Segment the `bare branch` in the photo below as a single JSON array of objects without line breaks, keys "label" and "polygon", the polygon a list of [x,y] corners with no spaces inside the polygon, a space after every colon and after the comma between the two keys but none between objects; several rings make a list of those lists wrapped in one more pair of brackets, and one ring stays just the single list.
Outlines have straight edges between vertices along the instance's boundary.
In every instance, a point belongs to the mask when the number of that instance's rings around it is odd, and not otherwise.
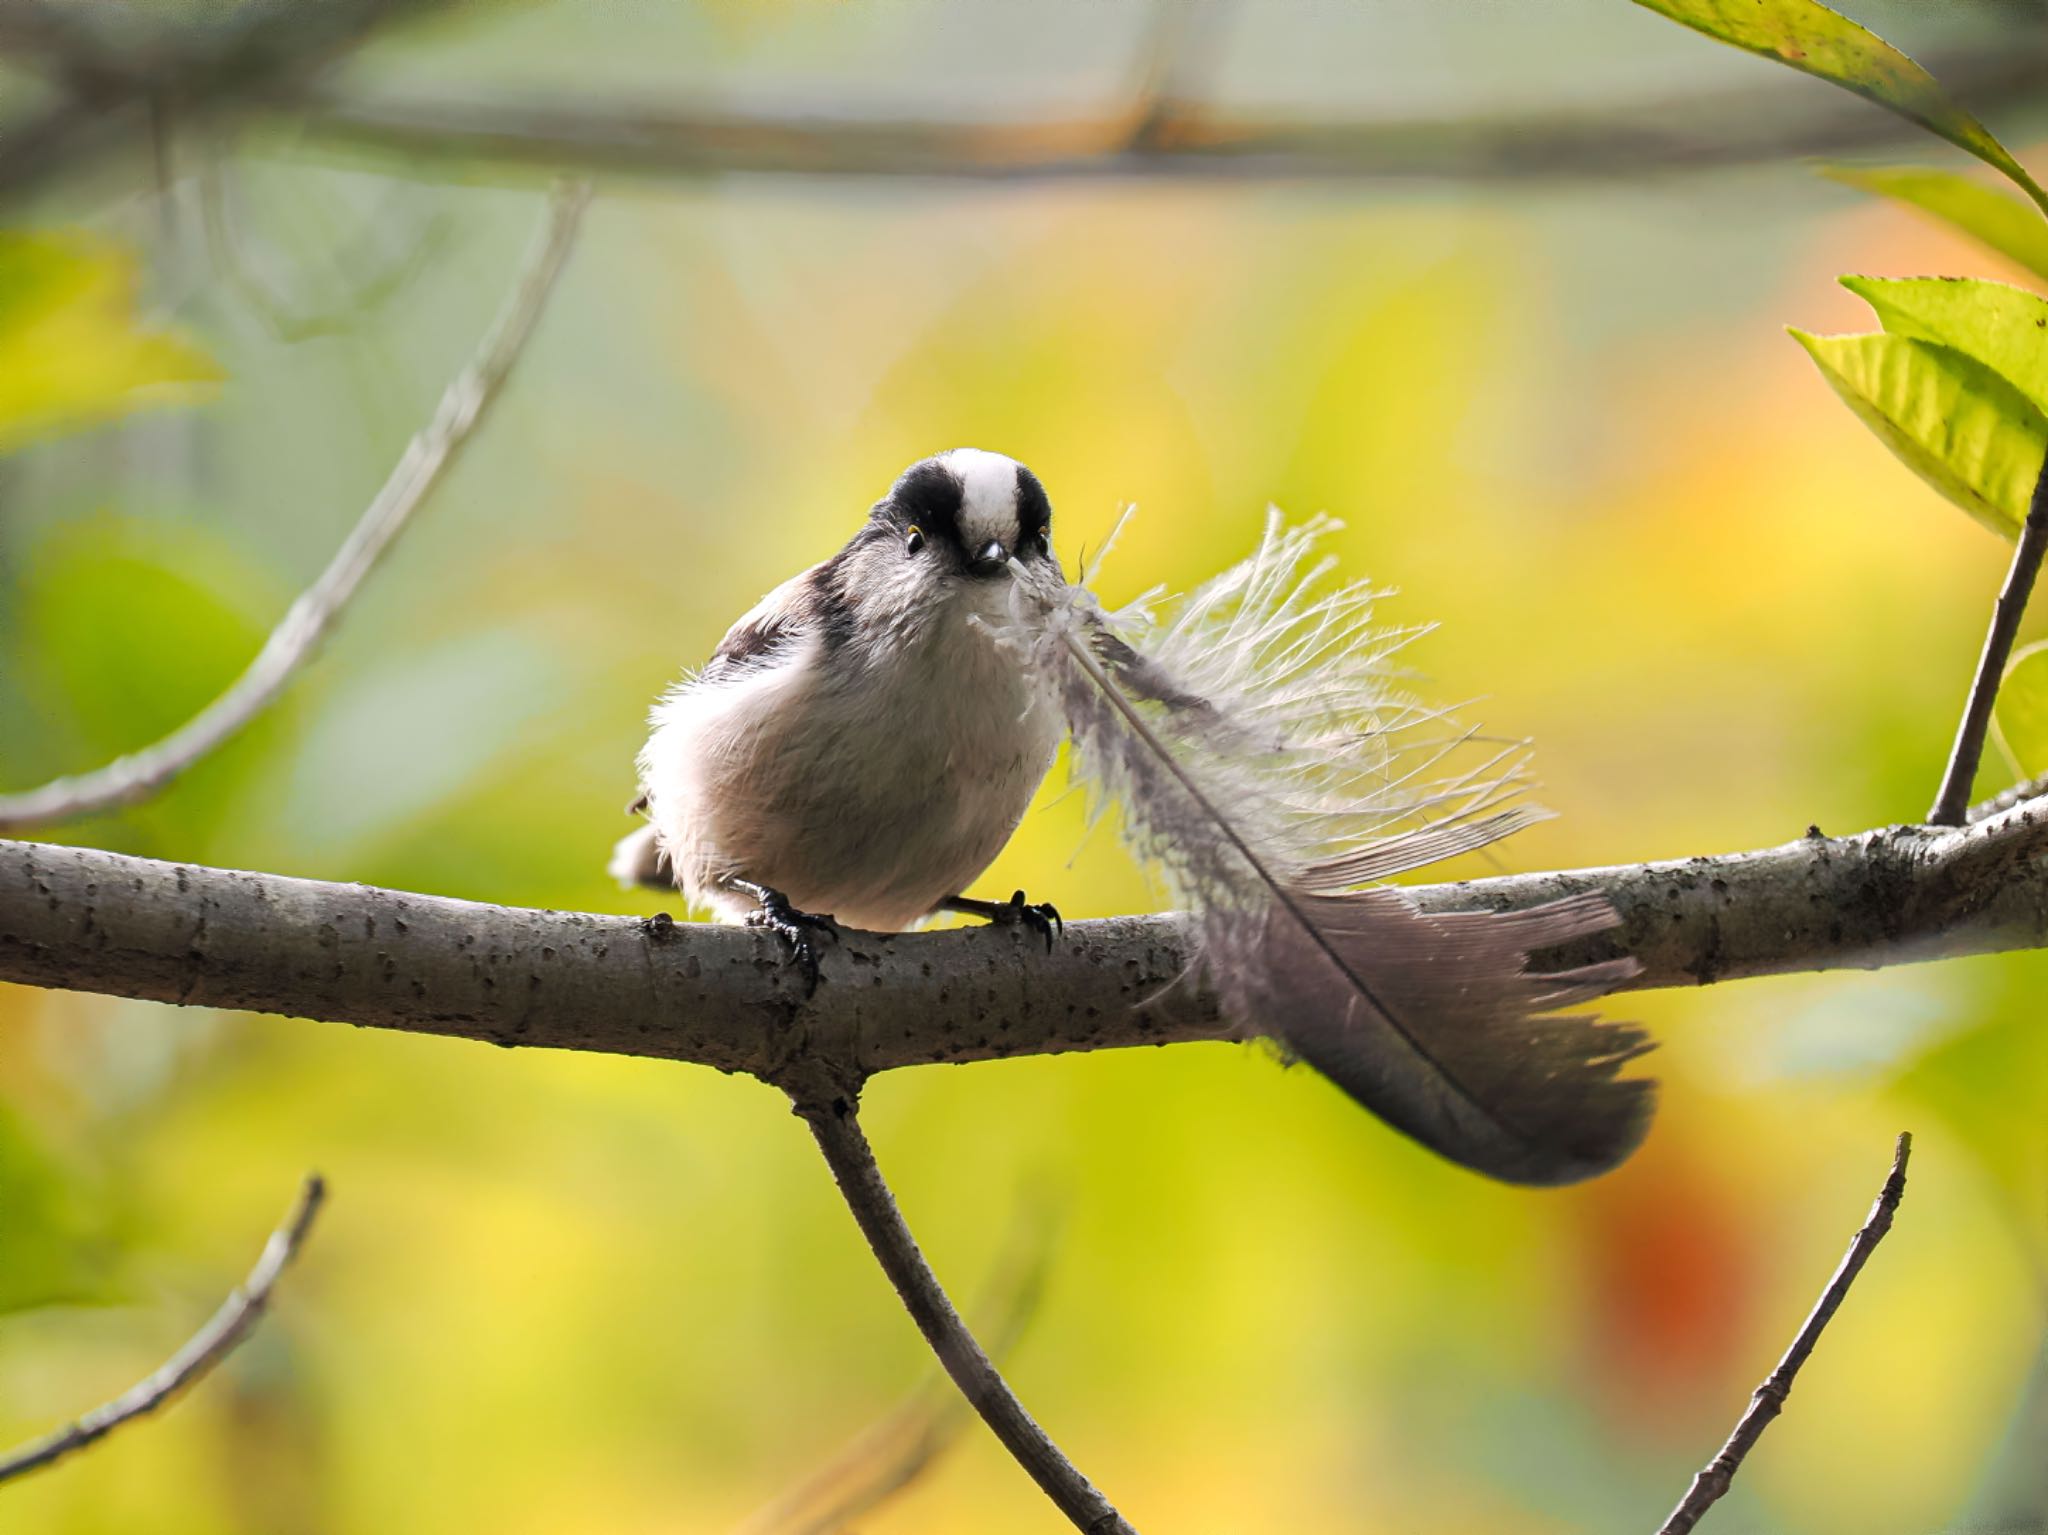
[{"label": "bare branch", "polygon": [[827,1084],[791,1094],[798,1114],[807,1121],[842,1194],[869,1245],[909,1313],[952,1380],[1003,1445],[1076,1528],[1088,1535],[1136,1535],[1131,1526],[1058,1448],[1025,1409],[962,1321],[919,1249],[879,1169],[857,1119],[854,1101]]},{"label": "bare branch", "polygon": [[[836,1535],[913,1484],[951,1446],[968,1420],[969,1406],[937,1368],[891,1412],[865,1429],[824,1465],[753,1513],[734,1535]],[[1053,1243],[1044,1210],[1029,1211],[995,1270],[981,1307],[990,1358],[1004,1360],[1034,1315],[1042,1297]]]},{"label": "bare branch", "polygon": [[268,1304],[275,1285],[304,1242],[326,1195],[322,1178],[308,1175],[289,1215],[273,1233],[242,1286],[231,1293],[208,1322],[157,1371],[120,1396],[54,1432],[0,1457],[0,1483],[42,1468],[94,1442],[124,1424],[155,1411],[206,1375],[252,1331]]},{"label": "bare branch", "polygon": [[[810,996],[775,938],[749,929],[519,908],[142,859],[86,848],[0,841],[0,980],[492,1041],[678,1059],[777,1081],[797,1062],[826,1063],[850,1082],[899,1066],[1233,1038],[1206,990],[1185,976],[1191,958],[1183,920],[1173,915],[1075,922],[1050,956],[1012,929],[884,935],[853,933],[823,957],[824,983]],[[1687,987],[1752,976],[1886,965],[2048,945],[2048,806],[2029,803],[1962,829],[1899,827],[1835,839],[1816,833],[1774,849],[1646,864],[1511,876],[1410,890],[1426,910],[1518,909],[1581,892],[1605,893],[1622,919],[1617,929],[1540,956],[1557,969],[1632,954],[1642,967],[1631,988]]]},{"label": "bare branch", "polygon": [[1778,1365],[1759,1388],[1723,1448],[1694,1479],[1684,1497],[1659,1529],[1659,1535],[1687,1535],[1711,1506],[1727,1492],[1744,1459],[1782,1409],[1797,1376],[1875,1248],[1891,1228],[1904,1191],[1912,1136],[1899,1134],[1890,1172],[1862,1228],[1858,1231],[1823,1294]]},{"label": "bare branch", "polygon": [[2044,459],[2027,514],[2020,531],[2006,579],[1995,604],[1987,635],[1940,790],[1928,815],[1930,825],[1963,825],[1968,818],[1969,797],[1992,718],[1993,707],[2016,635],[2044,556],[2048,551],[2048,459]]},{"label": "bare branch", "polygon": [[[1577,109],[1478,117],[1325,121],[1225,117],[1179,95],[1119,105],[1089,118],[1004,122],[898,118],[828,111],[726,113],[677,110],[665,103],[579,98],[461,98],[307,92],[278,104],[306,111],[291,137],[375,155],[385,170],[431,178],[562,168],[680,180],[736,174],[1003,181],[1161,177],[1221,180],[1320,180],[1583,181],[1841,155],[1918,143],[1922,130],[1863,101],[1804,82],[1774,81],[1766,85],[1600,112]],[[1935,74],[1986,116],[2038,105],[2048,49],[2037,37],[2007,37],[1994,46],[1931,60]]]},{"label": "bare branch", "polygon": [[252,662],[222,694],[166,738],[90,773],[58,779],[27,791],[0,796],[0,829],[47,823],[102,811],[145,798],[246,727],[281,691],[312,654],[366,577],[452,465],[491,405],[534,328],[573,245],[589,192],[586,183],[567,183],[552,192],[544,221],[515,284],[471,362],[447,387],[431,420],[410,442],[389,477],[317,580],[293,603]]}]

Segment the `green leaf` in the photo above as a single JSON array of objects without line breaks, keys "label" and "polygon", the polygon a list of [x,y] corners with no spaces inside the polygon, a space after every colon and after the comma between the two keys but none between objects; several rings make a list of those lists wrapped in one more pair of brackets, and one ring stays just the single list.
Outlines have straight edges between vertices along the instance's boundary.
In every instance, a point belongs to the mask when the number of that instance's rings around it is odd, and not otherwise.
[{"label": "green leaf", "polygon": [[1953,102],[1924,67],[1859,24],[1813,0],[1636,0],[1638,4],[1736,47],[1778,61],[1859,94],[1924,127],[2001,171],[2048,214],[2048,195],[1980,122]]},{"label": "green leaf", "polygon": [[2029,780],[2048,772],[2048,642],[2037,642],[2018,651],[2007,665],[1994,706],[1994,738],[2018,781]]},{"label": "green leaf", "polygon": [[1938,491],[1992,530],[2010,539],[2017,536],[2048,449],[2048,417],[2021,391],[1986,364],[1954,348],[1914,337],[1884,334],[1817,336],[1794,329],[1790,333],[1804,346],[1841,397],[1903,461]]},{"label": "green leaf", "polygon": [[221,375],[216,365],[192,344],[170,333],[142,329],[134,313],[136,280],[132,258],[119,247],[85,233],[0,231],[0,454],[12,451],[24,443],[151,405],[199,399]]},{"label": "green leaf", "polygon": [[2048,279],[2048,226],[2035,209],[1996,186],[1989,186],[1959,172],[1925,167],[1866,167],[1828,166],[1822,172],[1834,181],[1914,207],[1976,240],[2043,279]]},{"label": "green leaf", "polygon": [[2010,383],[2048,415],[2048,300],[2021,287],[1980,279],[1938,278],[1890,279],[1844,275],[1840,283],[1869,303],[1886,333],[1934,342],[1970,354]]}]

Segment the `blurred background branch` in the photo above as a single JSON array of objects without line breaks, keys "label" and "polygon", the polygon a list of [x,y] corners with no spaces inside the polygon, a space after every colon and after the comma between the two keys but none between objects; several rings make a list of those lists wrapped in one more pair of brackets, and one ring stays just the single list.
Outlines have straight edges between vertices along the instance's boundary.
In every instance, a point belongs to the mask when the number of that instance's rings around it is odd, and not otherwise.
[{"label": "blurred background branch", "polygon": [[153,1412],[205,1376],[249,1335],[266,1310],[275,1286],[304,1243],[325,1198],[325,1184],[319,1176],[309,1174],[284,1222],[274,1232],[242,1285],[231,1293],[207,1323],[162,1367],[128,1391],[43,1438],[0,1456],[0,1484],[44,1467],[98,1441],[113,1430]]},{"label": "blurred background branch", "polygon": [[[252,126],[290,124],[292,140],[368,156],[388,173],[469,180],[482,173],[581,172],[683,180],[730,174],[1000,181],[1132,177],[1223,180],[1573,181],[1633,177],[1885,149],[1916,141],[1917,129],[1876,107],[1809,82],[1778,81],[1625,105],[1353,120],[1245,115],[1204,99],[1215,61],[1229,48],[1233,12],[1218,0],[1154,6],[1123,97],[1098,113],[996,121],[894,114],[813,104],[790,110],[719,111],[633,94],[402,92],[326,84],[329,69],[381,29],[447,0],[255,0],[173,23],[131,5],[73,6],[46,0],[0,0],[0,56],[38,70],[56,86],[56,100],[0,132],[0,199],[40,187],[109,153],[223,117]],[[2048,70],[2048,37],[2036,26],[1985,44],[1928,55],[1928,67],[1980,114],[2038,111]]]},{"label": "blurred background branch", "polygon": [[[580,170],[681,181],[725,174],[937,178],[994,181],[1143,177],[1221,180],[1315,180],[1572,181],[1716,169],[1803,156],[1832,156],[1913,144],[1925,134],[1878,108],[1808,82],[1774,83],[1639,106],[1340,122],[1239,119],[1178,97],[1144,98],[1096,117],[1006,123],[860,116],[823,111],[723,113],[565,96],[477,99],[307,91],[303,130],[312,141],[372,154],[380,167],[396,174],[473,177],[481,170]],[[2038,107],[2048,71],[2048,41],[2037,39],[1931,61],[1930,68],[1987,114]]]},{"label": "blurred background branch", "polygon": [[0,797],[0,829],[74,818],[143,799],[240,732],[275,699],[313,654],[363,582],[462,452],[524,349],[571,251],[590,192],[587,183],[566,183],[551,193],[546,215],[510,291],[472,360],[447,387],[431,419],[409,443],[385,483],[318,578],[289,608],[254,659],[224,692],[168,736],[99,769]]},{"label": "blurred background branch", "polygon": [[[366,262],[343,261],[344,270],[368,263],[372,270],[352,282],[347,292],[333,303],[312,308],[294,300],[266,278],[245,246],[238,216],[236,165],[231,154],[219,149],[205,158],[198,173],[198,197],[207,254],[215,274],[222,278],[275,339],[288,344],[346,334],[373,318],[445,250],[454,222],[448,210],[437,211],[396,241],[395,254],[369,256]],[[388,220],[381,213],[368,220],[374,229]]]}]

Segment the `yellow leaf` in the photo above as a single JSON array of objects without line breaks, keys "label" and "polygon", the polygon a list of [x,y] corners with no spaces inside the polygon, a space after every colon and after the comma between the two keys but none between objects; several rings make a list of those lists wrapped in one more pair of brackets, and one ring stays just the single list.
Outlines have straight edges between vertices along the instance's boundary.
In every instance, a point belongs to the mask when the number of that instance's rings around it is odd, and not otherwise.
[{"label": "yellow leaf", "polygon": [[83,232],[0,231],[0,453],[10,452],[28,442],[150,406],[191,402],[205,396],[222,375],[216,364],[196,346],[171,332],[144,330],[134,314],[136,281],[133,257],[116,245]]}]

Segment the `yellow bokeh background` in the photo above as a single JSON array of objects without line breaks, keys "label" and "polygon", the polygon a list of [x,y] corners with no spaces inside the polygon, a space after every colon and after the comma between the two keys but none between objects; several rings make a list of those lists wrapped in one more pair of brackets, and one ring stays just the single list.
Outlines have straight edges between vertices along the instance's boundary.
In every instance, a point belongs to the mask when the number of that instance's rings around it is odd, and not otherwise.
[{"label": "yellow bokeh background", "polygon": [[[1548,822],[1497,854],[1512,869],[1694,855],[1914,819],[1930,798],[2007,550],[1885,455],[1779,329],[1861,327],[1836,272],[2019,274],[1928,225],[1782,167],[1749,177],[1549,193],[1114,184],[991,188],[732,184],[608,189],[500,412],[283,705],[153,802],[60,835],[147,854],[536,906],[653,912],[603,879],[648,702],[768,586],[833,550],[905,462],[965,442],[1017,455],[1049,486],[1068,563],[1139,506],[1102,579],[1111,598],[1194,583],[1248,548],[1266,505],[1340,516],[1343,570],[1395,587],[1386,620],[1441,624],[1407,654],[1426,695],[1535,746]],[[1990,1515],[2018,1494],[2001,1448],[2040,1382],[2048,1228],[2041,958],[2017,956],[1627,997],[1659,1037],[1663,1108],[1643,1154],[1604,1181],[1551,1194],[1497,1188],[1428,1158],[1306,1072],[1221,1044],[913,1070],[871,1084],[868,1129],[929,1255],[960,1297],[973,1297],[1029,1208],[1060,1212],[1045,1300],[1009,1365],[1023,1399],[1140,1528],[1181,1534],[1654,1528],[1791,1336],[1879,1185],[1898,1128],[1918,1136],[1906,1209],[1720,1517],[1727,1528],[1908,1535]],[[0,1147],[42,1191],[32,1253],[0,1209],[0,1259],[47,1289],[0,1312],[0,1437],[23,1437],[126,1386],[173,1348],[245,1268],[303,1168],[329,1177],[333,1203],[265,1328],[213,1381],[161,1418],[0,1494],[0,1527],[36,1533],[724,1532],[890,1407],[928,1365],[798,1125],[770,1089],[698,1070],[0,987]],[[227,374],[217,402],[37,448],[12,461],[0,504],[0,785],[19,787],[149,740],[226,682],[345,529],[490,314],[539,206],[531,188],[407,189],[386,215],[363,168],[284,160],[251,168],[244,201],[283,257],[333,266],[320,221],[449,210],[458,233],[398,299],[339,338],[286,346],[216,284],[178,311]],[[1070,919],[1154,907],[1160,897],[1055,777],[984,885],[1055,901]],[[1055,1527],[1025,1476],[972,1428],[927,1477],[858,1528],[1004,1535]]]}]

